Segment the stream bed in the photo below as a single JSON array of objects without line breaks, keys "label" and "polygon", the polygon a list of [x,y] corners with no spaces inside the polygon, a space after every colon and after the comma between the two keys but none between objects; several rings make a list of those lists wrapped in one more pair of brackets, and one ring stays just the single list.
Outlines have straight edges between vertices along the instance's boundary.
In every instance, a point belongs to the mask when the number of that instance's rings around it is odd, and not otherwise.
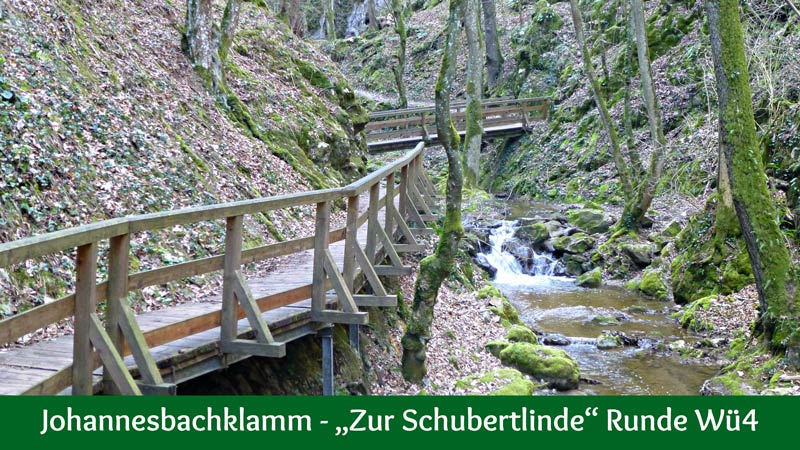
[{"label": "stream bed", "polygon": [[[580,389],[588,393],[603,395],[698,395],[704,381],[714,376],[719,367],[706,365],[693,360],[682,359],[676,352],[664,351],[665,345],[680,339],[692,344],[698,337],[679,327],[669,314],[672,304],[651,300],[620,287],[606,286],[594,289],[587,289],[576,286],[573,278],[558,275],[560,261],[547,254],[535,255],[531,266],[523,269],[518,261],[503,248],[504,241],[512,236],[516,225],[514,219],[537,211],[519,207],[511,210],[509,220],[500,222],[490,236],[491,250],[482,256],[497,270],[494,282],[519,311],[520,317],[526,324],[543,333],[560,335],[569,339],[569,344],[561,347],[578,362],[582,377],[599,382],[599,384],[582,384]],[[599,350],[595,339],[605,331],[617,331],[638,339],[638,345]]]}]

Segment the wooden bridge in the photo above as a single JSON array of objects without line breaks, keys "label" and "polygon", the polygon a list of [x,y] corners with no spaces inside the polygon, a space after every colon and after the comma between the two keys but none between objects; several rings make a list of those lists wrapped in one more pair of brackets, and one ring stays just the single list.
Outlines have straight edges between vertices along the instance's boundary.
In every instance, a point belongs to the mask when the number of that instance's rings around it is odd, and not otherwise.
[{"label": "wooden bridge", "polygon": [[[374,173],[344,187],[119,218],[0,244],[0,269],[53,254],[75,255],[74,293],[0,321],[0,347],[72,317],[73,334],[0,350],[0,395],[69,393],[88,396],[94,393],[168,395],[175,394],[177,384],[254,356],[277,358],[285,356],[287,343],[314,333],[322,338],[323,394],[333,393],[333,350],[330,330],[333,324],[348,324],[351,345],[358,347],[358,327],[367,323],[368,315],[361,307],[396,307],[397,297],[388,294],[379,277],[411,274],[412,268],[403,265],[400,254],[425,250],[416,237],[434,232],[425,224],[436,219],[437,193],[422,164],[424,145],[437,142],[431,132],[433,108],[374,113],[368,136],[371,150],[414,149]],[[225,220],[224,253],[131,274],[131,237],[138,234]],[[310,204],[316,208],[315,235],[243,250],[243,217]],[[220,272],[224,274],[221,295],[135,316],[128,299],[129,293],[200,275]],[[487,136],[521,133],[530,121],[547,117],[547,99],[486,101],[483,106]],[[262,279],[245,279],[242,265],[293,254],[291,264],[275,270]],[[331,231],[331,205],[336,202],[346,203],[346,225]],[[464,104],[454,104],[454,120],[463,127]],[[107,267],[106,280],[97,283],[98,267]],[[106,261],[99,261],[101,244],[108,247]],[[100,302],[106,302],[103,315],[97,311]]]},{"label": "wooden bridge", "polygon": [[[435,107],[426,107],[376,112],[370,113],[370,121],[366,127],[368,135],[368,146],[370,153],[376,153],[411,148],[422,141],[431,146],[439,143],[435,123]],[[546,97],[539,98],[484,100],[482,104],[484,138],[488,139],[521,135],[527,133],[532,122],[548,120],[550,105],[550,99]],[[451,103],[451,114],[456,128],[463,137],[466,126],[466,102]]]},{"label": "wooden bridge", "polygon": [[[400,254],[425,250],[415,236],[433,233],[424,223],[436,219],[434,188],[422,165],[424,143],[418,145],[400,159],[345,187],[113,219],[11,242],[0,244],[0,267],[6,267],[46,255],[75,252],[75,293],[0,321],[0,346],[62,320],[74,316],[74,334],[0,352],[0,394],[119,393],[128,395],[149,394],[174,394],[179,383],[255,355],[278,358],[286,354],[286,343],[317,332],[323,339],[324,392],[332,393],[332,324],[349,324],[351,344],[358,345],[358,326],[367,323],[368,314],[359,307],[396,307],[396,297],[387,293],[379,277],[411,274],[411,268],[403,266]],[[129,256],[131,235],[225,219],[224,254],[130,274]],[[219,270],[224,274],[220,298],[134,315],[127,298],[129,292]],[[316,206],[316,223],[314,236],[242,250],[243,217],[303,205]],[[291,266],[269,274],[267,279],[245,279],[242,270],[244,264],[294,254]],[[344,199],[347,205],[346,226],[330,230],[331,204]],[[97,284],[98,246],[103,241],[109,242],[107,280]],[[104,321],[98,313],[98,301],[106,304]],[[369,288],[370,294],[359,294],[362,284]]]}]

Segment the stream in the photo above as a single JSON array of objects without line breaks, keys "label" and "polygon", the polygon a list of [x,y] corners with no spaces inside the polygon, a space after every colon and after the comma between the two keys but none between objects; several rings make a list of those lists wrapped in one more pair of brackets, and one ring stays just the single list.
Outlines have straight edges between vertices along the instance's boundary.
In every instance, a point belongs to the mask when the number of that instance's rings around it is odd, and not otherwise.
[{"label": "stream", "polygon": [[[648,299],[620,287],[606,286],[595,289],[586,289],[576,286],[573,278],[555,275],[564,272],[558,260],[547,254],[536,254],[531,265],[525,268],[509,253],[503,250],[503,242],[512,236],[516,227],[515,218],[530,216],[549,207],[545,205],[533,205],[526,208],[516,205],[505,220],[492,230],[490,237],[491,251],[482,255],[497,271],[494,282],[519,311],[520,317],[527,325],[544,333],[561,335],[569,340],[569,344],[561,347],[578,362],[582,377],[598,381],[600,384],[582,384],[580,389],[590,394],[609,395],[698,395],[703,382],[716,374],[717,367],[681,359],[677,352],[656,351],[654,347],[659,343],[669,343],[680,339],[690,343],[698,338],[680,327],[670,317],[670,304]],[[602,350],[597,348],[596,339],[605,330],[621,332],[628,336],[638,338],[638,345]],[[617,318],[618,324],[601,323],[606,318]]]}]

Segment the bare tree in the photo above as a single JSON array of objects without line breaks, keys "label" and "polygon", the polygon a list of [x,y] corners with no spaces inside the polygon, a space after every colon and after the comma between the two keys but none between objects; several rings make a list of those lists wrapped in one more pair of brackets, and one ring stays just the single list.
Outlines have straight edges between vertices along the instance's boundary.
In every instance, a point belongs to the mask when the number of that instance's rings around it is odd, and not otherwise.
[{"label": "bare tree", "polygon": [[502,55],[497,27],[496,7],[495,0],[482,0],[483,20],[483,25],[485,40],[486,58],[488,85],[490,93],[496,88],[502,74],[504,59]]},{"label": "bare tree", "polygon": [[213,7],[213,0],[187,0],[187,10],[183,40],[188,57],[211,91],[215,94],[225,91],[224,67],[238,23],[242,0],[228,0],[223,15],[220,27],[214,26]]}]

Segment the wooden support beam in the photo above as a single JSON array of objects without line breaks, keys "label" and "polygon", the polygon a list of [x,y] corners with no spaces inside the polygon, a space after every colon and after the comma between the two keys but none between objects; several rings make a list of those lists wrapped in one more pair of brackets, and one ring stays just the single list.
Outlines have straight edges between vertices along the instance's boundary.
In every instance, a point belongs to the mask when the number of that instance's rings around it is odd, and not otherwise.
[{"label": "wooden support beam", "polygon": [[177,395],[177,384],[166,383],[156,384],[158,385],[151,384],[137,383],[142,395],[149,396],[173,396]]},{"label": "wooden support beam", "polygon": [[379,265],[374,268],[376,273],[380,276],[402,276],[411,275],[413,272],[413,268],[405,266],[401,267],[397,267],[388,265]]},{"label": "wooden support beam", "polygon": [[232,341],[236,337],[238,310],[238,304],[236,300],[235,290],[237,282],[237,272],[241,267],[242,234],[243,230],[243,216],[235,216],[227,218],[226,225],[225,248],[223,276],[222,304],[221,315],[221,331],[220,342],[227,342]]},{"label": "wooden support beam", "polygon": [[422,211],[422,215],[419,217],[426,216],[432,216],[436,217],[428,205],[428,202],[419,191],[418,186],[414,185],[410,187],[410,191],[412,200],[416,207]]},{"label": "wooden support beam", "polygon": [[385,194],[386,202],[384,209],[384,228],[386,232],[390,237],[394,237],[394,217],[395,203],[394,205],[395,187],[395,176],[393,172],[388,174],[386,180]]},{"label": "wooden support beam", "polygon": [[415,235],[420,236],[428,236],[433,235],[435,234],[435,230],[431,228],[413,228],[412,231]]},{"label": "wooden support beam", "polygon": [[401,176],[399,185],[398,189],[399,193],[399,204],[398,208],[400,217],[403,218],[407,217],[408,204],[408,184],[409,168],[407,164],[401,168]]},{"label": "wooden support beam", "polygon": [[236,282],[234,287],[235,295],[244,310],[249,323],[255,333],[256,341],[263,344],[272,344],[274,340],[269,328],[241,272],[242,271],[236,270]]},{"label": "wooden support beam", "polygon": [[381,296],[387,295],[385,289],[377,274],[374,272],[374,264],[370,262],[361,248],[357,246],[356,253],[357,261],[362,270],[362,272],[370,286],[374,295]]},{"label": "wooden support beam", "polygon": [[329,310],[319,312],[312,312],[312,321],[317,322],[340,324],[364,325],[368,324],[368,312],[348,312]]},{"label": "wooden support beam", "polygon": [[394,246],[395,250],[399,253],[413,253],[425,251],[426,247],[422,245],[406,244],[395,244]]},{"label": "wooden support beam", "polygon": [[377,183],[370,187],[369,192],[368,221],[367,241],[365,251],[369,261],[375,261],[375,256],[377,240],[377,230],[380,226],[378,219],[378,212],[379,208],[378,204],[380,191],[380,187]]},{"label": "wooden support beam", "polygon": [[[407,203],[407,216],[409,217],[409,221],[414,223],[416,226],[416,228],[425,228],[426,224],[424,220],[422,219],[418,209],[414,202],[409,195],[406,195]],[[412,190],[409,186],[409,192],[412,192]]]},{"label": "wooden support beam", "polygon": [[358,308],[353,299],[351,291],[347,287],[329,250],[325,249],[325,259],[324,264],[326,273],[331,280],[338,299],[339,306],[346,312],[353,313],[358,312]]},{"label": "wooden support beam", "polygon": [[97,250],[98,246],[95,241],[78,247],[76,261],[76,287],[74,321],[72,391],[73,395],[93,395],[93,388],[92,371],[94,370],[93,361],[93,353],[91,341],[92,316],[95,312],[96,306],[96,288]]},{"label": "wooden support beam", "polygon": [[128,370],[120,354],[114,346],[103,325],[95,313],[90,314],[90,339],[92,343],[97,350],[103,363],[104,371],[107,370],[117,389],[122,395],[141,395],[141,391]]},{"label": "wooden support beam", "polygon": [[400,230],[402,235],[405,239],[405,242],[409,245],[419,245],[413,233],[403,217],[401,216],[399,211],[395,210],[395,217],[397,221],[399,230]]},{"label": "wooden support beam", "polygon": [[397,307],[397,295],[387,295],[383,296],[371,295],[354,295],[353,297],[356,304],[360,307]]},{"label": "wooden support beam", "polygon": [[129,302],[126,297],[120,300],[120,319],[118,323],[125,338],[144,382],[150,385],[159,385],[163,383],[163,379],[153,358],[150,352],[144,336],[138,324]]},{"label": "wooden support beam", "polygon": [[315,238],[312,285],[312,316],[316,313],[322,312],[325,308],[326,277],[325,272],[325,253],[329,246],[328,237],[328,232],[330,220],[330,202],[322,202],[317,204],[316,211]]},{"label": "wooden support beam", "polygon": [[[124,320],[124,314],[121,303],[127,299],[129,271],[130,234],[110,238],[109,250],[106,313],[106,331],[114,347],[118,353],[122,353],[124,347],[123,334],[120,328],[120,321]],[[108,368],[104,368],[103,375],[103,392],[110,394],[119,394],[115,384],[112,379]]]},{"label": "wooden support beam", "polygon": [[393,266],[398,267],[402,267],[403,265],[402,260],[399,255],[396,251],[393,244],[390,239],[386,233],[383,229],[378,229],[378,235],[379,239],[383,245],[383,249],[385,253],[391,261]]},{"label": "wooden support beam", "polygon": [[342,274],[346,286],[350,292],[354,292],[354,284],[356,268],[356,248],[360,246],[357,236],[358,232],[359,204],[360,196],[348,197],[347,208],[344,257]]},{"label": "wooden support beam", "polygon": [[267,344],[250,340],[235,339],[225,342],[220,342],[220,349],[223,353],[230,354],[235,354],[250,355],[274,358],[283,358],[286,354],[286,350],[285,343],[279,342],[275,342]]}]

